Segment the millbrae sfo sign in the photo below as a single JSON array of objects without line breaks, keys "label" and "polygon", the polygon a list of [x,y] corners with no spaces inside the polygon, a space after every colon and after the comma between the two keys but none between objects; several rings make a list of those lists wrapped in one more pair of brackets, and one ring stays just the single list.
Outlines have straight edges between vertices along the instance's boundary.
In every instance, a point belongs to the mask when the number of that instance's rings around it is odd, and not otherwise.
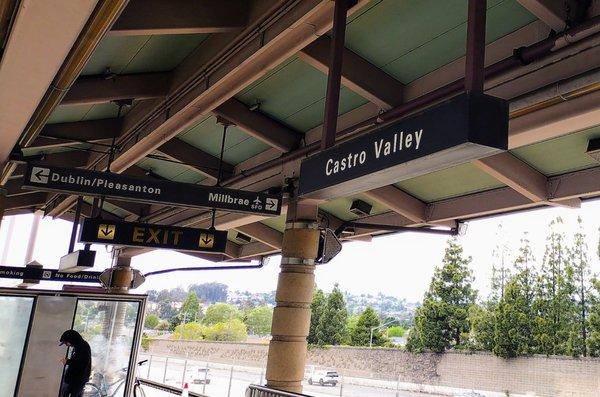
[{"label": "millbrae sfo sign", "polygon": [[507,149],[508,141],[508,106],[505,100],[481,94],[462,94],[452,99],[368,134],[340,143],[329,149],[317,153],[302,162],[300,175],[299,194],[303,197],[322,199],[341,197],[373,189],[413,177],[494,154]]},{"label": "millbrae sfo sign", "polygon": [[28,164],[26,175],[23,184],[23,188],[64,193],[70,193],[87,196],[104,196],[129,201],[163,204],[196,208],[213,208],[231,211],[275,216],[281,214],[282,196],[224,188],[158,180],[140,179],[112,173],[32,164]]},{"label": "millbrae sfo sign", "polygon": [[86,218],[83,222],[79,238],[80,242],[102,244],[169,249],[198,252],[219,253],[225,252],[227,237],[227,232],[210,229],[189,228],[152,224],[129,222],[120,222],[104,220],[97,218]]}]

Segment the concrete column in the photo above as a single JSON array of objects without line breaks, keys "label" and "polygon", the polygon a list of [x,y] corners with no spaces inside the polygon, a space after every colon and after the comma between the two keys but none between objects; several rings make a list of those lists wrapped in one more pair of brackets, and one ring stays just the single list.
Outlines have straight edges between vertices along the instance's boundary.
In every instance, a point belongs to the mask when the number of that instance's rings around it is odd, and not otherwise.
[{"label": "concrete column", "polygon": [[308,203],[291,202],[288,207],[286,226],[283,239],[281,267],[276,294],[276,306],[274,310],[272,326],[272,338],[269,348],[266,375],[268,387],[291,392],[301,392],[307,351],[307,343],[306,338],[309,332],[310,322],[310,305],[314,290],[314,261],[317,256],[319,237],[317,221],[317,205]]}]

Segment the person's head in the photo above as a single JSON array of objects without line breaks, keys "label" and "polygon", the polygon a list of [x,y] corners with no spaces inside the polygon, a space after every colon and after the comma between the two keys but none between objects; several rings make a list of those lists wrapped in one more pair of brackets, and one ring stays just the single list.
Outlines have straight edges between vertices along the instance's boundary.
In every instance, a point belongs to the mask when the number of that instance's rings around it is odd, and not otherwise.
[{"label": "person's head", "polygon": [[61,336],[59,341],[60,341],[59,345],[63,345],[72,346],[78,345],[83,339],[81,335],[76,331],[71,329],[64,332]]}]

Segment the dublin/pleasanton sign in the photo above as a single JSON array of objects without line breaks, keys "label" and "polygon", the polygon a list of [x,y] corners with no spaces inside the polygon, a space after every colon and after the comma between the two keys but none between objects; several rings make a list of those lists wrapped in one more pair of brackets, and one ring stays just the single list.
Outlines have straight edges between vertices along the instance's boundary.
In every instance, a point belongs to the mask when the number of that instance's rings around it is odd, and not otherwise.
[{"label": "dublin/pleasanton sign", "polygon": [[302,162],[300,174],[299,193],[302,197],[325,199],[341,197],[395,183],[399,181],[487,156],[507,149],[508,141],[508,106],[505,100],[481,94],[464,94],[376,131],[341,143],[310,157]]},{"label": "dublin/pleasanton sign", "polygon": [[69,193],[88,196],[107,197],[130,201],[162,204],[195,208],[213,208],[235,212],[241,212],[275,216],[281,214],[282,196],[241,190],[218,187],[158,180],[140,179],[118,174],[80,169],[66,168],[32,164],[28,164],[27,172],[24,179],[23,188],[64,193]]},{"label": "dublin/pleasanton sign", "polygon": [[88,218],[83,221],[79,241],[89,243],[169,249],[184,251],[205,252],[213,253],[225,251],[227,239],[227,232],[210,229],[200,229],[141,223],[108,221],[97,218]]}]

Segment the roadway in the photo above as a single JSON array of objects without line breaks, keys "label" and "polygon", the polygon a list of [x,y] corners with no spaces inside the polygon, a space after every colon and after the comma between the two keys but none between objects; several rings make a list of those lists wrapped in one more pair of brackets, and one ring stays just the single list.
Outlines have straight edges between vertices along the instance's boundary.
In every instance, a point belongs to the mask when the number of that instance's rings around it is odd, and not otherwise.
[{"label": "roadway", "polygon": [[[209,375],[210,383],[206,385],[193,383],[193,379],[204,379],[204,372],[205,364],[188,364],[186,371],[186,377],[185,381],[189,383],[190,390],[212,397],[243,397],[249,384],[259,384],[264,383],[264,377],[259,368],[235,367],[233,371],[225,365],[215,364],[209,364]],[[328,386],[309,385],[304,381],[304,393],[316,397],[330,397],[335,396],[360,397],[433,397],[438,395],[412,392],[368,386],[344,383],[334,387]],[[182,387],[183,361],[169,362],[166,373],[164,369],[164,361],[156,362],[161,358],[153,357],[154,362],[151,367],[149,375],[150,379],[161,382],[165,379],[165,383],[173,386]],[[154,390],[144,387],[147,397],[168,397],[167,393]],[[142,377],[148,377],[148,368],[142,367],[140,373]]]}]

